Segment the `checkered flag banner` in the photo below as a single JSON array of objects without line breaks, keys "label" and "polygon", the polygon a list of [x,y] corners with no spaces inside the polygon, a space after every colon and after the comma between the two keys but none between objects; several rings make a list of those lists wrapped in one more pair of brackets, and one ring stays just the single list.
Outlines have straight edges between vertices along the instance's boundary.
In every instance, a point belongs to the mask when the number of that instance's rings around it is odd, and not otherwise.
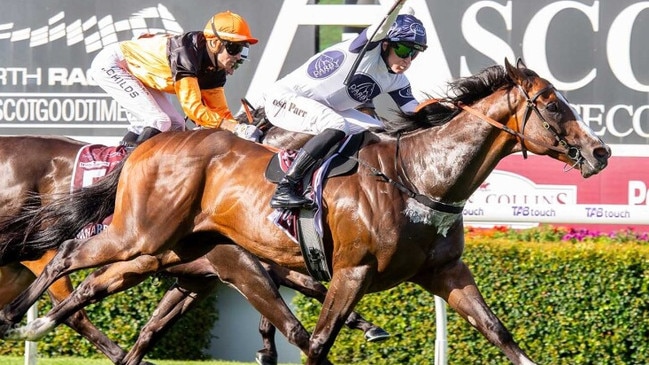
[{"label": "checkered flag banner", "polygon": [[[125,39],[134,38],[142,34],[149,33],[153,34],[160,33],[179,34],[183,32],[182,28],[165,6],[159,4],[155,7],[148,7],[132,14],[127,19],[114,21],[112,14],[97,20],[96,15],[84,21],[77,19],[68,24],[65,20],[65,12],[62,11],[48,19],[47,25],[34,29],[30,28],[14,29],[14,23],[0,24],[0,40],[7,39],[12,42],[29,41],[30,47],[38,47],[65,37],[68,46],[83,42],[87,53],[95,52],[107,45],[118,42],[118,34],[122,32],[131,32],[130,36],[122,37]],[[154,23],[163,27],[153,27],[148,25]]]}]

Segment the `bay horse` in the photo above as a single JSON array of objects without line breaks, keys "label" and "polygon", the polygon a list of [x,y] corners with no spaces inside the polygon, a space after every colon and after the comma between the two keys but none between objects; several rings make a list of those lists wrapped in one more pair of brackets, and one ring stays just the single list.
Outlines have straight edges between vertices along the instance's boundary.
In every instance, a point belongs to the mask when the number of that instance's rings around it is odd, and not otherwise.
[{"label": "bay horse", "polygon": [[[65,137],[22,135],[0,137],[0,159],[4,162],[0,167],[0,218],[18,216],[29,204],[33,210],[35,205],[47,204],[49,200],[68,194],[71,188],[72,173],[78,150],[88,143]],[[0,309],[10,302],[38,276],[55,253],[55,249],[35,254],[2,255],[0,270]],[[83,336],[115,364],[121,363],[127,353],[92,324],[84,310],[72,314],[65,321],[68,326]],[[270,277],[276,286],[285,286],[322,301],[327,289],[309,276],[294,272],[287,272],[283,269],[276,268],[277,272],[269,271]],[[273,364],[277,363],[277,352],[274,337],[275,329],[266,317],[262,316],[259,329],[264,347],[256,354],[261,364]],[[381,341],[389,335],[382,329],[365,320],[354,312],[347,323],[349,327],[362,330],[369,341]],[[271,127],[266,136],[268,143],[295,148],[304,143],[308,136],[296,135]],[[60,302],[72,292],[72,285],[68,277],[64,276],[49,287],[48,292],[54,303]],[[23,227],[18,224],[0,226],[0,241],[4,245],[15,245],[12,240]],[[211,262],[200,261],[215,277],[219,266],[225,267],[226,263],[216,261],[217,255],[210,255],[216,259]],[[254,123],[263,117],[263,112],[255,111],[252,116]],[[231,258],[234,254],[231,248],[218,248],[217,252],[227,251]],[[204,273],[207,269],[194,265],[190,267]],[[247,285],[243,278],[238,278],[238,285]],[[245,116],[240,114],[237,119],[244,123]],[[274,270],[271,266],[264,264],[266,270]],[[245,254],[235,250],[238,255],[245,256]],[[1,250],[6,254],[9,247]],[[136,354],[143,357],[145,353]],[[182,274],[187,275],[186,269]]]},{"label": "bay horse", "polygon": [[[0,137],[0,177],[0,216],[7,217],[18,215],[28,201],[33,201],[32,196],[36,193],[40,198],[39,203],[45,203],[56,194],[70,193],[71,179],[75,158],[78,152],[86,143],[65,137],[51,136],[16,136],[14,137]],[[21,257],[7,261],[1,260],[0,273],[0,307],[3,307],[12,300],[33,281],[35,276],[39,275],[45,266],[54,255],[56,250],[49,250],[35,257]],[[99,350],[114,362],[124,357],[127,353],[108,338],[90,322],[85,311],[79,311],[66,318],[66,324],[89,341]],[[67,276],[55,282],[47,289],[54,304],[60,302],[72,292],[72,284]],[[9,230],[20,227],[11,227],[11,229],[0,230],[0,241],[5,241],[5,234],[13,234]]]},{"label": "bay horse", "polygon": [[[514,66],[505,59],[505,66],[491,66],[478,74],[450,82],[451,95],[440,102],[423,103],[417,112],[386,123],[387,133],[378,133],[360,149],[356,173],[326,180],[322,200],[325,252],[332,275],[321,313],[309,341],[306,365],[328,364],[327,355],[348,315],[364,294],[386,290],[408,280],[443,299],[515,364],[534,364],[485,302],[469,269],[461,259],[464,246],[462,210],[465,203],[503,157],[518,152],[545,155],[566,164],[587,178],[606,168],[611,149],[590,130],[560,92],[519,60]],[[124,165],[118,180],[113,221],[107,230],[86,240],[70,239],[57,233],[57,227],[65,227],[77,201],[76,193],[51,205],[50,214],[36,215],[36,226],[43,218],[49,225],[24,239],[26,249],[42,250],[57,247],[59,251],[32,285],[0,312],[0,333],[7,337],[37,340],[71,314],[91,302],[124,289],[165,268],[190,262],[208,252],[215,240],[194,245],[197,236],[214,234],[230,240],[259,258],[292,270],[307,272],[299,247],[266,217],[273,212],[268,204],[276,186],[262,178],[273,151],[223,131],[188,132],[167,132],[154,137],[135,150]],[[99,267],[66,299],[44,316],[23,327],[13,328],[34,301],[57,278],[79,269]]]}]

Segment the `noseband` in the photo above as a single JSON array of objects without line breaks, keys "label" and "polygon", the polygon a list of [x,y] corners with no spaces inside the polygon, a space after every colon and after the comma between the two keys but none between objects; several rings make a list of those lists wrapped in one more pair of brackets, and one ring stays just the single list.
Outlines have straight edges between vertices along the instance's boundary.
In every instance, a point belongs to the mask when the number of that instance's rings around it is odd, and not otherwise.
[{"label": "noseband", "polygon": [[[526,108],[523,119],[521,132],[516,131],[500,123],[468,106],[463,104],[457,105],[462,109],[477,117],[502,130],[519,138],[521,145],[523,157],[527,159],[527,150],[525,146],[525,140],[555,151],[564,154],[574,162],[571,168],[581,164],[584,159],[578,147],[570,145],[557,131],[554,127],[549,124],[540,112],[536,103],[537,100],[541,95],[550,90],[555,90],[553,86],[549,85],[539,91],[531,97],[528,94],[519,84],[515,84],[526,99]],[[549,145],[543,142],[528,136],[524,135],[525,127],[532,111],[537,115],[542,122],[542,126],[553,134],[555,139],[560,147]]]}]

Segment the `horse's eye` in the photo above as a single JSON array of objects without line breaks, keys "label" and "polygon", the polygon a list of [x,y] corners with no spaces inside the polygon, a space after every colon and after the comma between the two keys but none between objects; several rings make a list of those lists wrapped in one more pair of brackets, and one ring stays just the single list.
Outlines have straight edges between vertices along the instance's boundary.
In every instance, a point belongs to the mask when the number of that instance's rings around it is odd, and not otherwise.
[{"label": "horse's eye", "polygon": [[559,111],[559,107],[557,102],[552,102],[546,105],[546,109],[547,111],[555,113]]}]

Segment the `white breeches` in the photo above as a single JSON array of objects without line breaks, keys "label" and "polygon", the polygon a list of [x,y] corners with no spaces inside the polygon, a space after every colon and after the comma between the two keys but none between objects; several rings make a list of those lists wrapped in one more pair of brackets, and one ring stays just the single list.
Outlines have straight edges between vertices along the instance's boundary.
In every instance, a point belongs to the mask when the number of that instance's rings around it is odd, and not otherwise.
[{"label": "white breeches", "polygon": [[272,124],[287,130],[315,135],[326,129],[335,129],[343,131],[348,135],[358,133],[373,127],[384,127],[382,122],[364,113],[354,109],[342,111],[337,111],[319,102],[297,94],[294,90],[278,86],[274,86],[265,96],[264,106],[266,115]]},{"label": "white breeches", "polygon": [[140,134],[144,127],[152,127],[164,132],[171,130],[185,130],[185,120],[171,102],[167,93],[147,87],[128,71],[128,67],[118,44],[112,44],[102,49],[97,55],[91,64],[90,73],[97,84],[123,108],[127,111],[130,126],[127,130]]}]

